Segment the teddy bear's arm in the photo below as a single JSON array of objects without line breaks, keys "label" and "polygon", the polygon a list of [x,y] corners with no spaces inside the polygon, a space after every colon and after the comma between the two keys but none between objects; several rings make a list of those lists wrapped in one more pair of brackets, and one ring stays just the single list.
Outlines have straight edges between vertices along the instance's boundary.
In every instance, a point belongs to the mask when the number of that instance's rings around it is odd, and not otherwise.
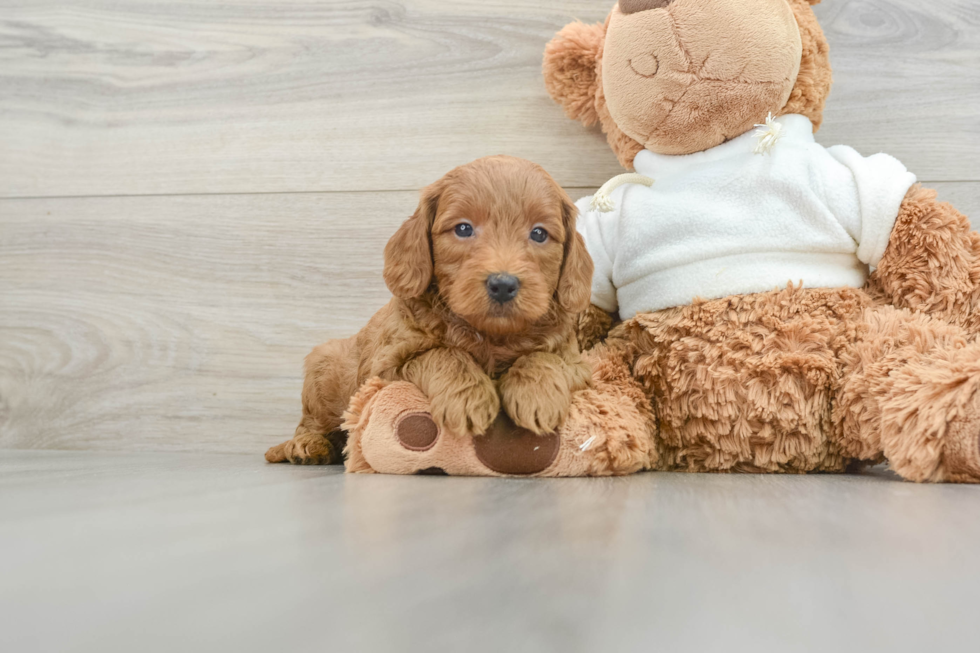
[{"label": "teddy bear's arm", "polygon": [[935,191],[916,185],[910,189],[903,202],[884,255],[869,280],[868,289],[881,299],[898,307],[924,313],[964,327],[972,334],[980,334],[980,315],[976,309],[980,304],[980,234],[972,230],[969,220],[948,203],[939,202]]},{"label": "teddy bear's arm", "polygon": [[588,309],[579,315],[576,332],[579,345],[582,351],[588,351],[604,340],[618,320],[617,316],[609,313],[597,306],[591,305]]}]

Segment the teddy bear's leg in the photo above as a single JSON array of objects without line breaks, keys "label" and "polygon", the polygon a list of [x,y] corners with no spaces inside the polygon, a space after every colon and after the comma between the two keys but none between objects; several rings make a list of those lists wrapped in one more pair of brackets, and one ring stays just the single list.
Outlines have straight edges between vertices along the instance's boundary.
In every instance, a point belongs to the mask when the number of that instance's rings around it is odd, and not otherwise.
[{"label": "teddy bear's leg", "polygon": [[962,328],[927,316],[888,306],[869,308],[865,313],[860,335],[842,354],[843,381],[835,405],[835,420],[839,425],[836,435],[843,454],[848,458],[876,462],[885,457],[895,471],[907,479],[919,482],[980,482],[980,343],[972,343]]},{"label": "teddy bear's leg", "polygon": [[831,437],[833,400],[841,377],[840,349],[854,340],[853,332],[871,301],[865,292],[854,289],[812,289],[790,286],[781,291],[728,297],[638,316],[623,324],[639,352],[632,370],[653,402],[659,423],[657,469],[693,472],[776,472],[787,473],[843,471],[846,465]]},{"label": "teddy bear's leg", "polygon": [[274,463],[287,462],[298,465],[335,465],[343,462],[342,453],[348,434],[338,428],[330,429],[317,422],[311,415],[304,415],[292,439],[270,448],[265,455],[267,462]]},{"label": "teddy bear's leg", "polygon": [[972,337],[980,333],[980,234],[972,230],[969,220],[949,204],[937,201],[936,191],[916,185],[906,195],[884,256],[869,281],[868,289],[871,294],[895,306],[926,314],[963,327]]}]

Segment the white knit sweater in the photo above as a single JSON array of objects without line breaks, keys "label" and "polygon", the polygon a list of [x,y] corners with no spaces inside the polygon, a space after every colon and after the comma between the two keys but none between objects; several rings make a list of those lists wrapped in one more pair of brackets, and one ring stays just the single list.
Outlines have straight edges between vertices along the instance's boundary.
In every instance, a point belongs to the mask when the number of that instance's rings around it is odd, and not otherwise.
[{"label": "white knit sweater", "polygon": [[798,114],[776,119],[782,127],[779,138],[768,153],[755,153],[760,138],[753,131],[707,151],[681,156],[665,156],[642,150],[633,161],[636,172],[654,178],[653,186],[626,185],[611,194],[616,208],[606,213],[590,210],[591,197],[579,201],[579,227],[594,261],[593,303],[626,319],[641,313],[690,304],[695,298],[712,299],[784,288],[791,282],[813,288],[860,287],[883,256],[904,197],[916,179],[899,161],[884,153],[865,158],[846,145],[825,148],[815,142],[810,120]]}]

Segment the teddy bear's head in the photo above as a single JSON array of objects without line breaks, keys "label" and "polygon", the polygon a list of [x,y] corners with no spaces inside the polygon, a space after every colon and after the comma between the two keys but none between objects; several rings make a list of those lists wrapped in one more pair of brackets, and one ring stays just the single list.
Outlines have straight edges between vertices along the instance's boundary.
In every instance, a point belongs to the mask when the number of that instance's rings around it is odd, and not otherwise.
[{"label": "teddy bear's head", "polygon": [[545,49],[544,74],[548,91],[570,116],[588,126],[600,123],[623,167],[631,168],[634,156],[644,148],[662,154],[687,154],[708,149],[745,133],[769,114],[803,113],[819,128],[832,79],[826,39],[810,6],[821,0],[619,0],[604,24],[588,25],[578,22],[566,26]]}]

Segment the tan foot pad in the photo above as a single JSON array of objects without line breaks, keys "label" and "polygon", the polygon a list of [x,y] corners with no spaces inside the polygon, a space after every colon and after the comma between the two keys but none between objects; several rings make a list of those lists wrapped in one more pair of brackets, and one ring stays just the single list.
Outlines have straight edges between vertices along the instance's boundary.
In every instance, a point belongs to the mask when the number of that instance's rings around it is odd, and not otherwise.
[{"label": "tan foot pad", "polygon": [[980,483],[980,415],[956,420],[950,423],[947,430],[944,457],[946,480],[959,483]]},{"label": "tan foot pad", "polygon": [[404,382],[387,383],[376,379],[366,383],[352,400],[345,424],[349,437],[346,450],[348,472],[411,475],[447,474],[453,476],[577,476],[622,474],[637,471],[642,465],[634,455],[618,467],[610,458],[608,447],[613,444],[594,421],[581,420],[573,425],[566,424],[560,433],[539,436],[517,426],[503,413],[485,435],[476,437],[442,431],[431,418],[428,400],[414,385]]}]

